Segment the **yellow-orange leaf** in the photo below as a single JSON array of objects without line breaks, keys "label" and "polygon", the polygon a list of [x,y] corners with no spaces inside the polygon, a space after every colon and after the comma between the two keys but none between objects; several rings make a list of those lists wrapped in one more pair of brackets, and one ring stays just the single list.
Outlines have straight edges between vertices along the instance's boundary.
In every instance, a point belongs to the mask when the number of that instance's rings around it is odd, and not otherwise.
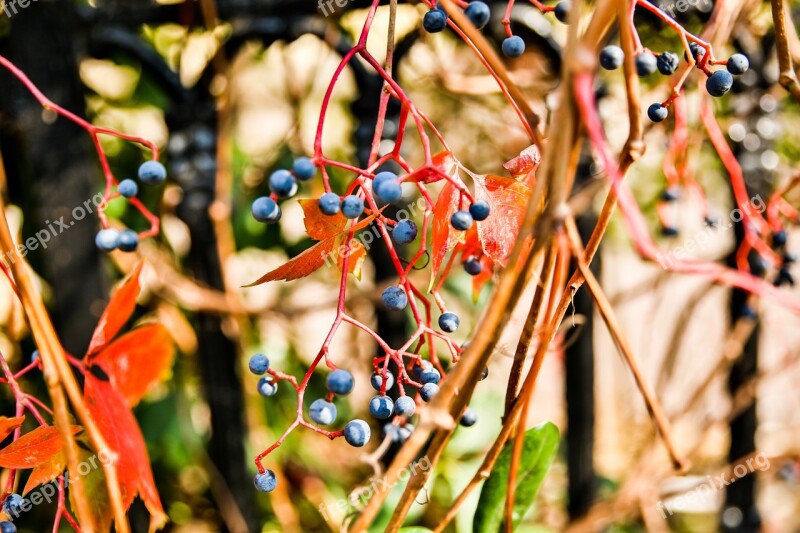
[{"label": "yellow-orange leaf", "polygon": [[[38,466],[48,461],[55,455],[61,451],[63,446],[63,440],[60,432],[55,426],[41,426],[24,435],[0,451],[0,467],[24,469]],[[72,430],[73,434],[78,432],[81,428],[73,425]]]},{"label": "yellow-orange leaf", "polygon": [[349,247],[344,248],[345,244],[342,244],[342,253],[338,254],[338,260],[337,265],[340,271],[343,271],[345,257],[348,257],[348,273],[352,273],[359,281],[361,278],[362,267],[366,256],[366,249],[362,243],[356,239],[352,239],[350,242]]},{"label": "yellow-orange leaf", "polygon": [[340,234],[344,229],[348,221],[340,212],[334,215],[329,216],[322,213],[319,207],[317,199],[301,199],[299,202],[304,212],[305,217],[304,220],[306,231],[309,237],[315,240],[322,240]]},{"label": "yellow-orange leaf", "polygon": [[[32,471],[23,490],[23,495],[39,485],[48,483],[56,479],[65,469],[67,464],[64,453],[62,449],[47,461],[36,467]],[[98,462],[98,468],[100,467]]]},{"label": "yellow-orange leaf", "polygon": [[126,323],[135,309],[136,301],[139,291],[139,277],[144,263],[140,262],[134,270],[119,286],[112,296],[97,325],[87,351],[87,356],[95,353],[112,340],[113,338]]},{"label": "yellow-orange leaf", "polygon": [[9,435],[16,429],[21,426],[25,419],[24,416],[9,418],[4,416],[0,418],[0,441],[4,440]]}]

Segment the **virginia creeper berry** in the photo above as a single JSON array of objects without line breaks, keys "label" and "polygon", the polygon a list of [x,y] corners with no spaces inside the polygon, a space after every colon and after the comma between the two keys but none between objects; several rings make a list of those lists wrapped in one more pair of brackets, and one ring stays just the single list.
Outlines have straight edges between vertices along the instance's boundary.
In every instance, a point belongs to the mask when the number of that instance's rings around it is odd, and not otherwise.
[{"label": "virginia creeper berry", "polygon": [[118,238],[118,247],[120,251],[127,252],[132,252],[136,250],[139,242],[139,238],[137,233],[129,229],[125,229],[119,233]]},{"label": "virginia creeper berry", "polygon": [[107,228],[99,231],[95,238],[95,243],[98,249],[102,251],[109,252],[115,250],[119,245],[119,233],[116,229]]},{"label": "virginia creeper berry", "polygon": [[601,67],[607,70],[615,70],[622,66],[624,59],[624,52],[619,46],[613,45],[605,46],[600,54],[599,60]]},{"label": "virginia creeper berry", "polygon": [[257,389],[259,393],[263,396],[268,397],[273,396],[277,393],[278,383],[273,381],[269,378],[263,377],[259,379],[257,385]]},{"label": "virginia creeper berry", "polygon": [[422,399],[426,402],[428,402],[439,392],[439,388],[437,384],[431,383],[426,383],[420,390],[420,395]]},{"label": "virginia creeper berry", "polygon": [[666,107],[659,103],[654,103],[649,106],[648,111],[647,110],[648,118],[653,122],[661,122],[668,117],[668,111]]},{"label": "virginia creeper berry", "polygon": [[369,411],[372,416],[378,419],[386,419],[392,416],[394,412],[394,402],[388,396],[382,395],[377,395],[372,398],[369,404]]},{"label": "virginia creeper berry", "polygon": [[319,208],[322,213],[329,216],[336,215],[340,210],[340,197],[335,193],[329,192],[322,195],[318,201]]},{"label": "virginia creeper berry", "polygon": [[269,186],[271,191],[279,196],[279,197],[286,198],[293,196],[297,190],[297,184],[293,175],[287,170],[281,169],[272,173],[269,178]]},{"label": "virginia creeper berry", "polygon": [[17,493],[10,493],[4,500],[2,506],[3,511],[10,517],[15,517],[19,516],[22,506],[24,502],[23,498]]},{"label": "virginia creeper berry", "polygon": [[[379,373],[376,372],[371,375],[370,380],[371,385],[375,390],[380,392],[383,382],[383,376]],[[386,376],[386,391],[390,390],[393,386],[395,381],[394,375],[390,372],[387,371]]]},{"label": "virginia creeper berry", "polygon": [[740,75],[745,73],[749,68],[749,61],[747,57],[742,54],[737,53],[731,56],[728,60],[726,66],[728,72],[734,75]]},{"label": "virginia creeper berry", "polygon": [[407,244],[412,242],[416,237],[418,232],[416,224],[410,220],[406,219],[398,222],[392,232],[392,239],[399,244]]},{"label": "virginia creeper berry", "polygon": [[438,323],[440,328],[444,331],[450,333],[455,332],[458,328],[460,324],[460,319],[455,313],[447,312],[439,316]]},{"label": "virginia creeper berry", "polygon": [[147,161],[141,164],[138,170],[138,177],[141,182],[149,185],[153,185],[161,183],[166,179],[167,172],[165,166],[159,162],[150,160],[152,161]]},{"label": "virginia creeper berry", "polygon": [[268,197],[260,197],[254,201],[251,207],[251,212],[255,220],[265,223],[274,223],[280,220],[282,213],[280,208],[275,201]]},{"label": "virginia creeper berry", "polygon": [[7,521],[4,521],[0,522],[0,533],[16,533],[17,529],[15,525],[11,522]]},{"label": "virginia creeper berry", "polygon": [[134,180],[130,179],[125,179],[120,181],[117,187],[117,189],[120,195],[126,198],[131,198],[135,197],[138,193],[138,185]]},{"label": "virginia creeper berry", "polygon": [[344,437],[347,443],[355,447],[362,447],[367,444],[371,435],[371,431],[369,425],[364,421],[360,419],[355,419],[347,424],[344,429]]},{"label": "virginia creeper berry", "polygon": [[773,246],[778,247],[784,246],[787,242],[788,238],[787,232],[784,230],[779,230],[774,232],[772,236],[772,242]]},{"label": "virginia creeper berry", "polygon": [[394,409],[396,414],[400,416],[410,417],[414,415],[416,407],[415,401],[409,396],[400,396],[394,403]]},{"label": "virginia creeper berry", "polygon": [[390,286],[383,291],[382,296],[382,300],[384,304],[388,309],[398,311],[402,310],[408,305],[408,299],[406,293],[402,287],[396,286]]},{"label": "virginia creeper berry", "polygon": [[481,1],[477,0],[471,2],[466,8],[464,12],[469,19],[476,28],[480,29],[484,28],[489,21],[491,16],[491,12],[489,6]]},{"label": "virginia creeper berry", "polygon": [[522,38],[518,36],[511,36],[503,40],[501,47],[503,54],[508,57],[513,58],[521,56],[525,50],[525,44]]},{"label": "virginia creeper berry", "polygon": [[476,423],[478,418],[476,413],[471,409],[467,408],[461,417],[459,421],[460,424],[465,427],[471,427]]},{"label": "virginia creeper berry", "polygon": [[488,203],[484,201],[477,201],[469,206],[469,212],[472,217],[475,221],[482,221],[487,219],[491,211],[490,207]]},{"label": "virginia creeper berry", "polygon": [[260,473],[255,475],[254,482],[255,486],[259,491],[264,492],[272,492],[276,488],[277,484],[277,479],[273,471],[267,468],[264,473]]},{"label": "virginia creeper berry", "polygon": [[668,187],[662,192],[661,199],[665,201],[670,202],[676,201],[680,198],[681,194],[681,190],[679,186],[672,186]]},{"label": "virginia creeper berry", "polygon": [[676,71],[679,65],[679,57],[674,53],[667,51],[657,56],[657,67],[660,73],[664,75],[671,75]]},{"label": "virginia creeper berry", "polygon": [[471,276],[475,276],[481,273],[483,269],[481,262],[476,257],[471,256],[466,259],[463,266],[466,272]]},{"label": "virginia creeper berry", "polygon": [[317,399],[309,406],[309,417],[316,423],[323,426],[327,426],[333,423],[337,417],[337,410],[334,404],[323,399]]},{"label": "virginia creeper berry", "polygon": [[644,52],[635,57],[635,64],[638,76],[643,77],[654,73],[657,69],[657,59],[652,53]]},{"label": "virginia creeper berry", "polygon": [[487,366],[483,371],[481,376],[480,379],[481,381],[486,379],[487,378],[489,374],[489,370]]},{"label": "virginia creeper berry", "polygon": [[451,223],[453,227],[457,230],[464,231],[468,230],[473,224],[473,218],[468,211],[461,210],[454,213],[451,218]]},{"label": "virginia creeper berry", "polygon": [[419,372],[419,378],[420,382],[424,384],[431,383],[438,384],[441,378],[439,371],[432,367],[424,369]]},{"label": "virginia creeper berry", "polygon": [[733,84],[733,78],[730,72],[726,70],[716,70],[706,81],[706,87],[709,94],[714,97],[720,97],[727,93],[731,88]]},{"label": "virginia creeper berry", "polygon": [[350,195],[343,198],[341,202],[341,212],[346,218],[353,219],[357,219],[364,211],[364,201],[359,197],[354,195]]},{"label": "virginia creeper berry", "polygon": [[571,9],[572,5],[570,0],[563,0],[557,4],[554,8],[553,12],[555,16],[558,21],[564,24],[568,24],[569,13]]},{"label": "virginia creeper berry", "polygon": [[385,203],[393,203],[399,201],[402,197],[402,188],[397,178],[392,179],[383,179],[377,182],[373,182],[374,192],[379,199]]},{"label": "virginia creeper berry", "polygon": [[429,33],[437,33],[442,31],[446,28],[448,18],[446,12],[441,9],[436,8],[428,11],[423,18],[423,28]]},{"label": "virginia creeper berry", "polygon": [[266,355],[262,354],[254,354],[250,359],[248,363],[249,370],[254,374],[259,375],[263,375],[269,368],[269,360]]},{"label": "virginia creeper berry", "polygon": [[347,370],[341,369],[337,369],[329,374],[326,379],[326,386],[329,392],[339,395],[347,395],[354,389],[354,378]]},{"label": "virginia creeper berry", "polygon": [[305,181],[311,180],[315,177],[317,170],[312,160],[307,157],[299,157],[293,162],[292,171],[294,175],[298,180]]}]

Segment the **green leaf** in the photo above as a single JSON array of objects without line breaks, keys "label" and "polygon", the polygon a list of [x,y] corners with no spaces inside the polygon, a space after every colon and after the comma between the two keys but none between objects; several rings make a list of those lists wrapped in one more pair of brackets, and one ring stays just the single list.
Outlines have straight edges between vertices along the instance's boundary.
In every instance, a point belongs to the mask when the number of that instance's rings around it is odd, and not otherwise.
[{"label": "green leaf", "polygon": [[[556,455],[559,442],[559,432],[554,424],[548,422],[530,429],[525,433],[520,465],[516,478],[516,483],[513,525],[517,526],[532,505],[540,486]],[[513,452],[513,441],[509,441],[501,452],[489,477],[482,488],[473,524],[473,533],[497,533],[504,521],[505,503],[507,496],[510,464]]]},{"label": "green leaf", "polygon": [[433,531],[427,528],[413,526],[411,527],[404,527],[400,529],[398,533],[430,533]]}]

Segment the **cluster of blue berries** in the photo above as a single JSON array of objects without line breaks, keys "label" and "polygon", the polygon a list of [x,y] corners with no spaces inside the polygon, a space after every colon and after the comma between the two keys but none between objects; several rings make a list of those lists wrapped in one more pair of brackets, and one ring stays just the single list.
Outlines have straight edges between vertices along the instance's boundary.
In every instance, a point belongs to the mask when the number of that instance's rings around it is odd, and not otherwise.
[{"label": "cluster of blue berries", "polygon": [[[110,252],[117,249],[124,252],[132,252],[137,249],[139,240],[138,234],[132,230],[126,229],[121,231],[111,228],[99,230],[95,238],[96,247],[105,252]],[[161,183],[166,179],[167,173],[166,168],[160,162],[152,160],[144,163],[138,168],[138,179],[143,183],[149,185],[156,185]],[[138,193],[138,184],[133,179],[125,179],[119,182],[117,189],[120,196],[129,199],[136,197]]]},{"label": "cluster of blue berries", "polygon": [[269,186],[272,196],[265,196],[257,198],[251,205],[251,213],[257,221],[265,223],[276,223],[281,219],[282,212],[275,198],[284,199],[294,196],[298,189],[298,181],[309,181],[315,177],[317,170],[313,161],[306,157],[299,157],[294,162],[291,170],[283,169],[277,170],[271,174],[268,180]]},{"label": "cluster of blue berries", "polygon": [[[733,84],[733,76],[743,74],[749,69],[749,60],[742,54],[734,54],[727,61],[725,70],[717,70],[709,74],[705,84],[709,94],[714,97],[720,97],[729,92]],[[657,56],[648,51],[644,51],[636,56],[635,63],[637,74],[642,77],[650,75],[657,71],[666,76],[674,74],[680,63],[678,55],[669,51],[665,51]],[[599,59],[601,67],[607,70],[616,70],[622,66],[624,59],[624,51],[616,45],[609,45],[602,49]],[[650,105],[647,110],[648,118],[654,122],[661,122],[668,117],[667,106],[657,102]],[[696,43],[691,43],[690,48],[695,61],[701,60],[705,53],[705,49]]]},{"label": "cluster of blue berries", "polygon": [[[335,404],[331,401],[334,396],[344,396],[351,393],[355,384],[353,376],[347,371],[340,368],[330,373],[326,379],[326,387],[329,393],[327,398],[320,398],[313,401],[309,408],[309,418],[321,426],[330,426],[336,421],[338,414]],[[249,370],[256,375],[263,376],[258,380],[257,389],[262,396],[273,396],[277,391],[278,382],[270,377],[264,376],[270,368],[269,359],[263,354],[255,354],[250,359],[248,363]],[[354,419],[347,423],[342,432],[346,442],[355,447],[364,447],[368,442],[371,435],[370,427],[364,420]],[[272,470],[268,469],[255,475],[254,484],[259,491],[270,492],[274,490],[277,485],[277,478]]]},{"label": "cluster of blue berries", "polygon": [[[6,515],[13,519],[19,516],[24,511],[23,506],[25,500],[19,494],[11,493],[3,501],[2,508]],[[10,521],[0,521],[0,533],[16,533],[17,529],[15,525]]]},{"label": "cluster of blue berries", "polygon": [[[491,19],[491,9],[484,1],[475,0],[470,2],[464,10],[464,14],[476,28],[483,29]],[[429,33],[437,33],[442,31],[447,27],[448,16],[444,9],[438,5],[426,13],[423,18],[423,29]],[[525,52],[525,42],[521,37],[512,35],[502,41],[501,50],[505,56],[513,58],[519,57]],[[563,23],[567,22],[572,3],[568,0],[564,0],[556,5],[552,10],[556,18]]]}]

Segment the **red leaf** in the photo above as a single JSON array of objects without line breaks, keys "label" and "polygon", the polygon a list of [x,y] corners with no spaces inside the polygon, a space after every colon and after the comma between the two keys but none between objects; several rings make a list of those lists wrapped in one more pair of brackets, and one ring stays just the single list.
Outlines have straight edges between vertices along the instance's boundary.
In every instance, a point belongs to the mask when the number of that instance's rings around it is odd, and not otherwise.
[{"label": "red leaf", "polygon": [[[41,426],[22,436],[0,451],[0,467],[23,469],[35,467],[44,463],[60,452],[63,446],[63,440],[59,429],[53,426]],[[72,432],[76,433],[81,430],[79,426],[72,426]]]},{"label": "red leaf", "polygon": [[159,380],[170,368],[174,354],[174,348],[168,331],[161,324],[148,324],[129,332],[113,342],[101,351],[94,359],[94,363],[100,365],[109,376],[115,387],[125,399],[128,405],[132,407],[138,403],[153,383]]},{"label": "red leaf", "polygon": [[516,157],[507,162],[502,166],[509,171],[512,176],[520,176],[529,174],[537,168],[541,158],[541,154],[536,145],[532,145],[525,149]]},{"label": "red leaf", "polygon": [[10,418],[4,416],[0,418],[0,441],[4,440],[9,435],[16,429],[21,426],[25,419],[25,416]]},{"label": "red leaf", "polygon": [[136,301],[139,291],[139,277],[144,263],[140,262],[131,274],[117,288],[102,315],[95,330],[86,355],[94,354],[113,339],[113,338],[126,323],[135,309]]},{"label": "red leaf", "polygon": [[110,382],[100,379],[89,372],[86,376],[84,388],[84,397],[89,411],[110,448],[117,454],[116,468],[123,499],[123,505],[127,510],[138,493],[151,514],[151,528],[159,528],[165,523],[167,518],[163,510],[156,488],[144,439],[135,417],[126,404],[123,397]]},{"label": "red leaf", "polygon": [[304,222],[308,236],[315,240],[321,240],[338,235],[343,231],[348,221],[340,212],[335,215],[329,216],[322,213],[319,207],[318,200],[314,199],[301,199],[299,202],[305,214]]},{"label": "red leaf", "polygon": [[474,177],[476,199],[488,202],[491,208],[491,214],[485,221],[478,223],[478,235],[485,254],[495,262],[503,267],[514,245],[527,209],[527,203],[530,197],[531,189],[530,184],[507,177],[492,175]]},{"label": "red leaf", "polygon": [[56,479],[65,469],[67,464],[64,453],[62,449],[47,461],[36,467],[32,471],[23,490],[23,495],[39,485],[48,483]]},{"label": "red leaf", "polygon": [[458,210],[460,199],[460,192],[449,180],[440,192],[433,210],[433,217],[431,243],[432,255],[432,278],[436,276],[448,253],[459,241],[462,233],[455,230],[450,222],[453,213]]}]

